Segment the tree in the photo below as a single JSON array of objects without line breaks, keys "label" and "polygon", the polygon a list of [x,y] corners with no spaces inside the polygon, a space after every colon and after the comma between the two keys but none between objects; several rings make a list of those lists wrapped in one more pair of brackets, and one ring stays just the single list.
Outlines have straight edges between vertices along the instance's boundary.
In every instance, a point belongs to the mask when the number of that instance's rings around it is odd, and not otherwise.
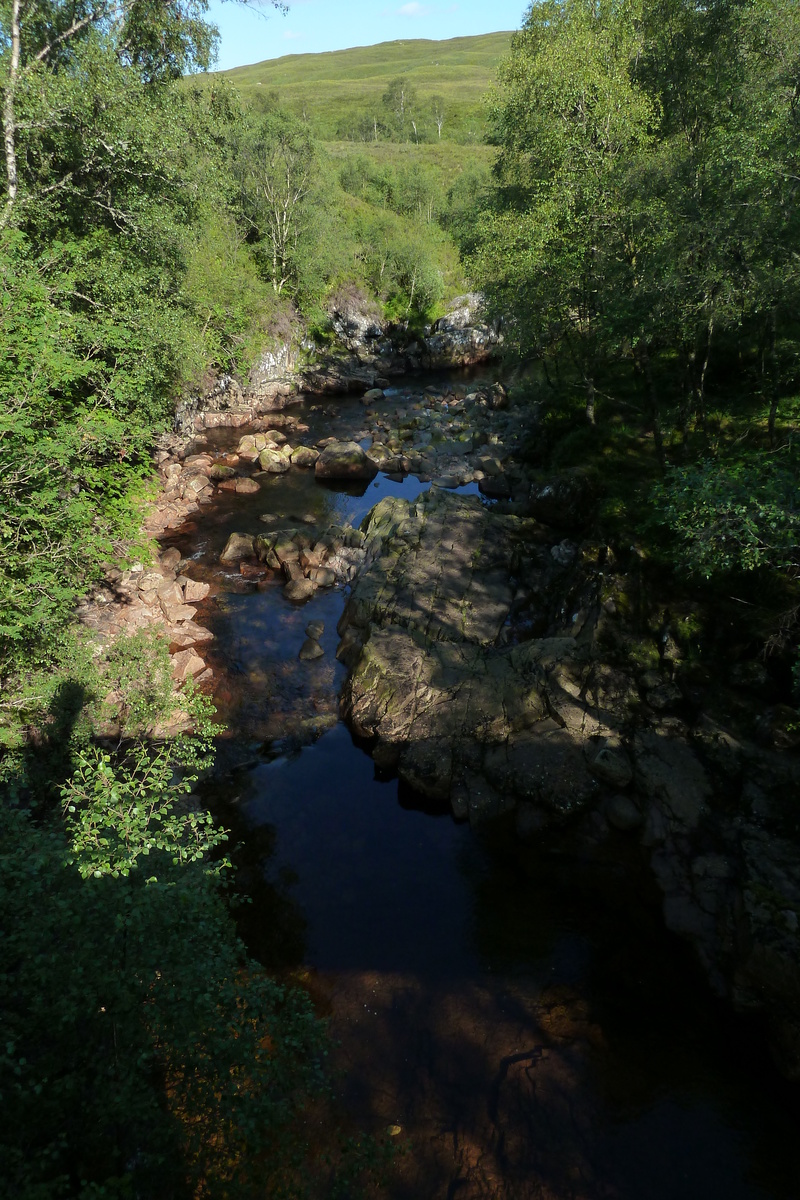
[{"label": "tree", "polygon": [[431,103],[432,115],[437,128],[438,139],[441,140],[441,133],[445,118],[445,106],[443,98],[438,95],[432,98]]},{"label": "tree", "polygon": [[406,77],[402,76],[396,78],[389,83],[382,98],[382,102],[387,112],[388,122],[399,134],[401,138],[405,138],[408,126],[412,123],[417,101],[417,95],[416,90]]},{"label": "tree", "polygon": [[[215,30],[201,19],[207,8],[207,0],[191,0],[184,6],[168,0],[80,0],[77,4],[56,0],[7,0],[0,15],[2,38],[6,46],[0,77],[2,88],[2,118],[6,173],[6,198],[0,226],[8,224],[20,199],[24,197],[26,180],[19,170],[20,134],[32,122],[50,129],[59,121],[59,90],[55,74],[68,75],[79,72],[83,47],[99,38],[108,38],[121,65],[131,65],[143,78],[153,81],[176,77],[189,70],[208,67],[213,53]],[[53,180],[46,186],[55,191],[63,181]]]},{"label": "tree", "polygon": [[497,186],[495,207],[483,220],[482,250],[477,257],[477,270],[490,280],[500,306],[518,316],[511,334],[521,355],[567,352],[585,387],[587,420],[594,423],[596,377],[603,348],[606,302],[622,216],[619,184],[623,168],[647,146],[654,110],[646,95],[631,79],[627,69],[636,49],[638,34],[630,6],[598,6],[591,0],[551,0],[532,6],[501,73],[500,86],[492,108],[493,137],[500,148],[496,168]]},{"label": "tree", "polygon": [[243,207],[258,245],[263,248],[267,271],[275,293],[280,294],[293,277],[294,262],[306,218],[306,203],[318,170],[318,153],[308,128],[283,111],[275,110],[264,117],[253,132],[240,142],[237,158],[237,167],[241,184]]}]

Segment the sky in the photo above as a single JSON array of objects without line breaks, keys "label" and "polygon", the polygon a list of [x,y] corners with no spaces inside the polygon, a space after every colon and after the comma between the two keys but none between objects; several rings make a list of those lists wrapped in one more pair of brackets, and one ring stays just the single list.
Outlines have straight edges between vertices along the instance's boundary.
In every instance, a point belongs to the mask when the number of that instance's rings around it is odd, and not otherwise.
[{"label": "sky", "polygon": [[223,70],[285,55],[328,51],[395,40],[420,38],[443,39],[519,28],[526,5],[525,0],[495,0],[490,5],[484,0],[335,0],[290,0],[285,16],[265,0],[251,4],[211,0],[208,17],[219,28],[221,35],[217,68]]}]

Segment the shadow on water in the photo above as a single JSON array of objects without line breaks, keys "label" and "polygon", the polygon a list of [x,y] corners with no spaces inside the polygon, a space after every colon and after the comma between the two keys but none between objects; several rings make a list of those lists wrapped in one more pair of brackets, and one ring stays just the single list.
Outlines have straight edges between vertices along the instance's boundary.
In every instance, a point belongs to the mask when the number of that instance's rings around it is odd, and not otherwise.
[{"label": "shadow on water", "polygon": [[[371,1132],[400,1124],[411,1150],[400,1158],[388,1192],[393,1200],[455,1197],[503,1200],[795,1200],[800,1194],[800,1169],[793,1150],[799,1121],[797,1091],[777,1078],[751,1028],[714,1000],[687,947],[664,930],[659,898],[635,847],[616,834],[603,850],[581,857],[574,845],[520,844],[501,829],[477,833],[379,772],[336,717],[344,669],[334,660],[342,592],[318,593],[302,610],[290,606],[277,586],[258,590],[220,572],[215,560],[230,530],[261,531],[264,511],[276,523],[357,523],[382,494],[416,494],[426,486],[415,479],[344,491],[320,488],[309,473],[292,472],[266,484],[256,498],[225,495],[205,517],[200,535],[180,544],[218,586],[217,604],[206,615],[216,635],[213,660],[221,680],[216,695],[230,731],[219,758],[231,768],[206,784],[206,796],[235,837],[239,887],[252,901],[238,909],[239,928],[251,951],[271,968],[308,967],[331,1018],[338,1092],[357,1125]],[[297,660],[306,623],[322,619],[324,657],[312,663]],[[350,405],[350,432],[357,433],[358,410]]]}]

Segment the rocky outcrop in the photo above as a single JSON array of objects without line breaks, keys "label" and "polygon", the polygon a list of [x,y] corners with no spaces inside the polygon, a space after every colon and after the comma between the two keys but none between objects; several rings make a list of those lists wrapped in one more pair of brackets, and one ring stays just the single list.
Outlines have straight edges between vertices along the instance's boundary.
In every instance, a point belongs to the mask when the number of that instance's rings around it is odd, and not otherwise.
[{"label": "rocky outcrop", "polygon": [[499,324],[485,322],[482,298],[478,293],[458,297],[452,302],[446,315],[438,320],[419,337],[413,337],[406,323],[388,323],[379,327],[374,318],[361,315],[358,319],[351,313],[345,325],[334,322],[348,352],[330,355],[311,366],[303,374],[303,390],[314,393],[360,391],[382,385],[388,379],[424,370],[442,370],[474,366],[487,361],[496,354],[503,340]]},{"label": "rocky outcrop", "polygon": [[269,413],[281,411],[303,393],[322,394],[361,393],[387,383],[390,378],[418,371],[469,367],[489,360],[497,351],[503,340],[499,324],[488,324],[482,315],[482,298],[478,293],[457,297],[444,315],[418,339],[411,334],[407,323],[384,323],[376,305],[355,289],[333,298],[329,316],[338,341],[334,348],[321,350],[310,341],[300,338],[296,330],[264,350],[243,381],[227,373],[183,400],[176,411],[175,427],[183,435],[219,427],[240,428]]},{"label": "rocky outcrop", "polygon": [[339,657],[351,667],[342,710],[356,733],[371,740],[376,763],[474,823],[505,813],[525,839],[571,828],[595,845],[613,838],[637,839],[662,892],[666,924],[692,942],[715,990],[764,1020],[779,1068],[791,1078],[800,1079],[800,852],[795,809],[800,789],[800,760],[738,733],[698,707],[694,675],[668,647],[649,669],[636,668],[619,592],[621,582],[608,549],[590,542],[570,543],[534,520],[489,512],[477,500],[434,489],[412,504],[396,499],[381,501],[365,521],[364,559],[340,624]]},{"label": "rocky outcrop", "polygon": [[[488,512],[478,499],[433,489],[413,505],[397,499],[384,500],[373,510],[365,530],[366,568],[359,574],[340,625],[340,656],[353,665],[343,702],[345,714],[359,735],[376,739],[375,757],[381,764],[396,766],[399,775],[428,796],[451,803],[455,814],[477,821],[523,803],[536,809],[542,825],[577,811],[593,799],[599,787],[584,758],[585,739],[618,738],[625,710],[599,706],[590,714],[572,693],[585,672],[587,650],[579,623],[549,631],[550,636],[515,644],[513,613],[521,607],[530,585],[564,572],[545,545],[536,546],[537,531],[529,520]],[[579,580],[584,606],[596,602],[597,587],[588,570]]]}]

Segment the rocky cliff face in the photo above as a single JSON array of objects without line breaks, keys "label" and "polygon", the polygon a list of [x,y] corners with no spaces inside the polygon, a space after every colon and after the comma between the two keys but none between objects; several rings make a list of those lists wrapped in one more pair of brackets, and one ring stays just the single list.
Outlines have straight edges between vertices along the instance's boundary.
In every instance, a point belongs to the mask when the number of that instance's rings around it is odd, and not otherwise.
[{"label": "rocky cliff face", "polygon": [[433,489],[413,503],[387,498],[372,511],[364,528],[366,558],[341,620],[339,656],[352,668],[343,699],[343,713],[359,736],[372,739],[375,762],[474,823],[505,814],[524,839],[573,828],[579,841],[600,847],[618,838],[637,838],[663,893],[666,924],[693,942],[714,989],[766,1018],[776,1059],[787,1076],[800,1079],[800,847],[798,843],[800,760],[764,740],[745,737],[735,722],[697,704],[696,675],[667,636],[654,665],[635,666],[635,642],[622,597],[630,581],[616,570],[610,549],[591,541],[573,542],[533,519],[494,513],[475,498]]}]

